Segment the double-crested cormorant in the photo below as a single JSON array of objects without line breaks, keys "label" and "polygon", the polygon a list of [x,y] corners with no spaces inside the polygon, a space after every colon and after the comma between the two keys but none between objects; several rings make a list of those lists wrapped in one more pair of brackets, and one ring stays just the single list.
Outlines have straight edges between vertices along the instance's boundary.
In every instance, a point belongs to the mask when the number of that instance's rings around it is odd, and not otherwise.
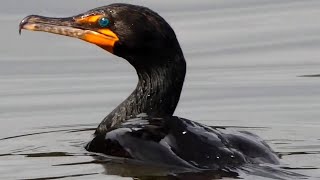
[{"label": "double-crested cormorant", "polygon": [[265,163],[278,164],[278,157],[265,142],[255,135],[248,132],[241,132],[211,127],[189,120],[174,116],[173,114],[178,103],[186,72],[186,65],[183,53],[173,30],[167,22],[155,12],[147,8],[139,6],[126,4],[112,4],[91,10],[82,14],[66,18],[51,18],[34,15],[28,16],[21,21],[19,30],[23,29],[46,32],[75,37],[94,44],[112,53],[125,59],[135,68],[139,78],[138,85],[129,97],[104,118],[96,130],[95,137],[86,147],[87,151],[103,153],[109,155],[130,158],[145,162],[199,169],[218,169],[235,168],[248,163],[254,164]]}]

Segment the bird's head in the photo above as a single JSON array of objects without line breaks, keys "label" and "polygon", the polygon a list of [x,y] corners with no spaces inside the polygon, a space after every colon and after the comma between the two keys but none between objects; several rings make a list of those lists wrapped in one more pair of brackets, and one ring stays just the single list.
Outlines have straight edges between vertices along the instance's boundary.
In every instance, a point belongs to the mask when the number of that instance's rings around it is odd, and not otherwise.
[{"label": "bird's head", "polygon": [[101,7],[90,10],[88,12],[71,17],[65,18],[53,18],[34,15],[27,16],[21,21],[19,31],[22,29],[47,32],[62,35],[73,37],[92,43],[116,55],[128,60],[132,65],[137,66],[151,64],[158,60],[152,60],[156,57],[161,57],[162,61],[170,60],[171,59],[170,55],[177,53],[172,51],[181,51],[180,47],[173,30],[163,18],[153,11],[147,8],[139,6],[124,4],[112,4],[110,5]]}]

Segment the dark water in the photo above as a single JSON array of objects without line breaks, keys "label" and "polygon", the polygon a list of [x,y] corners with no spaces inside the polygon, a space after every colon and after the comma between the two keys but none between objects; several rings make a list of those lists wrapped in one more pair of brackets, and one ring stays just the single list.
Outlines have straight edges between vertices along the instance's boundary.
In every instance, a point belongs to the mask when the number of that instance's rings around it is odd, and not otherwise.
[{"label": "dark water", "polygon": [[[287,171],[306,175],[310,179],[317,179],[320,175],[320,25],[320,0],[241,0],[170,1],[166,0],[153,2],[139,1],[120,1],[145,5],[155,10],[168,20],[175,30],[182,46],[188,63],[188,71],[182,97],[175,115],[198,121],[209,125],[222,126],[234,126],[257,134],[267,141],[274,150],[282,155],[281,167],[272,167],[280,173],[274,173],[270,168],[256,169],[249,167],[240,172],[240,178],[249,179],[266,179],[275,175],[289,180]],[[132,179],[131,176],[153,179],[155,175],[163,179],[174,179],[174,175],[185,171],[167,167],[144,166],[136,162],[105,157],[93,156],[84,150],[84,146],[92,137],[93,130],[103,118],[134,89],[137,81],[134,70],[123,60],[113,56],[94,46],[74,39],[42,33],[24,32],[22,36],[18,36],[18,24],[23,17],[30,14],[39,14],[51,16],[68,16],[83,12],[92,8],[110,3],[110,1],[90,1],[72,0],[68,1],[30,0],[3,0],[0,7],[1,38],[0,47],[0,179],[26,179],[57,178],[84,179]],[[218,178],[223,172],[208,172],[198,173],[188,172],[181,175],[183,179],[193,179]]]}]

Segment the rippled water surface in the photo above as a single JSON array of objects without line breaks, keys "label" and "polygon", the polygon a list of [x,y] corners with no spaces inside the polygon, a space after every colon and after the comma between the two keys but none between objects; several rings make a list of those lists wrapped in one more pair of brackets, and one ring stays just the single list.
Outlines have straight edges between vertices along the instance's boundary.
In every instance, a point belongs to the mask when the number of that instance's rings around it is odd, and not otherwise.
[{"label": "rippled water surface", "polygon": [[[305,175],[310,179],[320,178],[320,0],[237,0],[167,1],[120,1],[145,5],[157,11],[173,26],[184,51],[188,65],[188,71],[180,103],[174,115],[176,115],[210,125],[221,126],[231,126],[258,134],[270,144],[274,150],[282,155],[281,169]],[[3,0],[0,7],[1,38],[0,47],[0,179],[72,178],[77,179],[133,179],[129,176],[143,177],[156,176],[173,179],[173,176],[162,177],[174,170],[161,167],[144,167],[137,163],[119,159],[112,159],[93,156],[84,150],[84,145],[91,139],[94,129],[103,118],[135,88],[137,78],[134,71],[126,61],[109,54],[94,46],[75,39],[43,33],[25,32],[18,36],[18,24],[23,17],[30,14],[38,14],[50,16],[71,16],[101,5],[105,5],[112,1],[52,0]],[[211,172],[200,174],[186,173],[182,179],[203,179],[218,176]],[[264,179],[251,173],[244,173],[239,176],[245,179]]]}]

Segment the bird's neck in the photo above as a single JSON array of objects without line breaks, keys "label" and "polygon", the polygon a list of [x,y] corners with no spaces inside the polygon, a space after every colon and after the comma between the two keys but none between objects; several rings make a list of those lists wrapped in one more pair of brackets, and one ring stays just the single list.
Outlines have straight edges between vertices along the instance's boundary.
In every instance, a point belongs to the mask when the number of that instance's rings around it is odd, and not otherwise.
[{"label": "bird's neck", "polygon": [[135,65],[139,80],[136,88],[126,100],[124,101],[116,108],[101,122],[96,131],[96,134],[105,134],[110,128],[115,127],[125,121],[143,113],[149,116],[160,117],[171,116],[174,112],[179,100],[186,72],[186,63],[182,54],[171,58],[168,62],[160,65],[155,65],[140,67]]}]

